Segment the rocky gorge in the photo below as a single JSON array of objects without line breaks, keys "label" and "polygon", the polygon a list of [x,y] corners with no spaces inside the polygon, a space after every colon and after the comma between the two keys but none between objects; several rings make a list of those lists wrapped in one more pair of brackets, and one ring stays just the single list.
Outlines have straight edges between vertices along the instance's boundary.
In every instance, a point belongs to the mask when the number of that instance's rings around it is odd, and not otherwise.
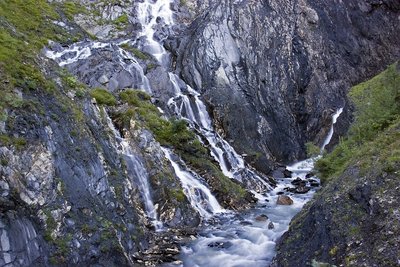
[{"label": "rocky gorge", "polygon": [[[398,167],[399,70],[400,42],[400,4],[394,0],[340,1],[273,1],[225,0],[221,1],[127,0],[106,1],[98,0],[5,0],[0,3],[0,266],[275,266],[396,266],[400,264],[399,251]],[[333,151],[316,161],[316,171],[311,171],[320,147]],[[366,83],[351,87],[376,75],[392,63],[388,70]],[[285,167],[312,154],[315,158]],[[322,189],[313,196],[320,183],[322,178]]]}]

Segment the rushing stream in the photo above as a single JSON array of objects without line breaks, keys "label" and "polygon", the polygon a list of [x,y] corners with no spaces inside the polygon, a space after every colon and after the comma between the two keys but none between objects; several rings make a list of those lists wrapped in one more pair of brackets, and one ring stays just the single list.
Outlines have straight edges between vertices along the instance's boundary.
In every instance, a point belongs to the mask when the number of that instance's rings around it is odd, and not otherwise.
[{"label": "rushing stream", "polygon": [[[277,177],[277,185],[274,189],[268,184],[266,178],[248,166],[240,155],[215,130],[210,116],[200,94],[188,85],[173,72],[168,72],[174,95],[168,102],[168,106],[175,115],[187,121],[210,149],[212,155],[225,175],[241,182],[259,198],[256,208],[239,213],[223,209],[202,177],[186,167],[184,163],[168,149],[163,148],[164,156],[171,164],[176,175],[180,180],[183,190],[193,207],[203,218],[198,238],[182,248],[181,257],[184,266],[192,267],[199,266],[209,267],[216,266],[268,266],[275,254],[275,245],[280,236],[286,231],[293,216],[298,213],[306,202],[311,199],[319,182],[318,178],[305,176],[312,170],[315,159],[309,159],[287,167],[292,173],[292,178]],[[169,69],[170,56],[162,44],[164,38],[155,35],[158,24],[162,23],[161,27],[170,27],[174,24],[173,11],[169,8],[173,0],[146,0],[137,4],[138,19],[142,25],[142,31],[135,40],[119,40],[118,43],[84,42],[77,43],[69,47],[46,51],[46,56],[54,60],[61,66],[68,66],[79,61],[89,59],[96,50],[118,46],[116,56],[120,67],[134,78],[132,85],[151,94],[152,90],[141,66],[132,54],[119,47],[118,44],[129,43],[154,56],[165,69]],[[159,230],[163,223],[158,221],[155,207],[150,192],[148,173],[141,160],[130,148],[129,142],[120,136],[109,119],[109,125],[113,130],[118,143],[120,153],[124,156],[130,178],[138,184],[147,216]],[[293,183],[300,178],[304,184],[305,191],[298,194],[286,189],[293,188]],[[343,109],[339,109],[333,116],[332,127],[321,149],[329,143],[333,133],[333,125]],[[283,194],[289,196],[294,202],[290,205],[277,205],[277,198]],[[313,181],[314,187],[310,186]]]}]

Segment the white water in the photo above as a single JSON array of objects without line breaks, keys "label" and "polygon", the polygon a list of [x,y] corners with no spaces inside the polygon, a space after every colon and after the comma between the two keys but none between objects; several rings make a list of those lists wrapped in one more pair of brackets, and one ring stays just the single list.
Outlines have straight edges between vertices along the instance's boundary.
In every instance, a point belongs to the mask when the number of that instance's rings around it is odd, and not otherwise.
[{"label": "white water", "polygon": [[[315,191],[314,189],[305,194],[288,194],[293,200],[295,204],[289,206],[277,205],[278,192],[284,192],[284,188],[292,186],[290,182],[299,177],[305,179],[305,175],[312,169],[314,160],[307,160],[288,167],[288,169],[297,170],[293,173],[292,178],[284,178],[278,180],[278,186],[269,193],[268,202],[265,199],[260,201],[257,208],[238,214],[223,214],[225,215],[217,218],[217,223],[212,225],[207,225],[196,241],[183,248],[182,252],[183,266],[192,267],[216,267],[220,266],[229,267],[248,267],[268,266],[275,254],[275,250],[276,242],[280,237],[288,228],[291,220],[301,209],[306,202],[310,200]],[[257,221],[256,217],[262,214],[268,216],[268,221]],[[226,244],[221,247],[209,246],[216,242],[220,244]],[[273,229],[267,228],[270,223],[274,225]]]},{"label": "white water", "polygon": [[163,151],[166,157],[170,162],[174,170],[176,175],[180,179],[185,194],[188,198],[191,204],[199,213],[203,218],[210,218],[214,214],[224,211],[216,199],[212,194],[208,187],[201,183],[199,177],[193,172],[189,170],[184,170],[180,167],[178,162],[174,161],[172,158],[172,153],[167,149],[163,148]]},{"label": "white water", "polygon": [[121,146],[117,148],[124,158],[126,165],[127,169],[127,173],[130,179],[138,184],[138,187],[143,199],[146,214],[154,226],[156,230],[161,230],[163,226],[162,222],[158,220],[157,212],[151,197],[149,182],[148,184],[149,177],[148,173],[142,161],[142,159],[132,152],[128,140],[122,138],[119,132],[115,128],[112,122],[111,118],[107,117],[107,122],[109,127],[113,132],[118,143]]},{"label": "white water", "polygon": [[[314,188],[305,194],[285,193],[285,195],[289,195],[293,201],[293,205],[276,205],[279,194],[285,192],[285,188],[292,187],[291,181],[300,178],[306,182],[309,187],[309,181],[305,176],[313,170],[315,161],[321,156],[304,160],[286,167],[292,174],[291,178],[285,178],[277,179],[278,184],[269,194],[268,199],[261,199],[257,208],[238,214],[223,215],[215,225],[206,225],[206,227],[197,240],[182,249],[183,267],[216,267],[220,266],[229,267],[264,267],[269,265],[275,255],[275,249],[277,240],[287,231],[291,220],[312,197],[316,189]],[[334,124],[341,113],[343,109],[339,109],[332,117],[332,129]],[[261,214],[267,215],[268,221],[259,221],[255,218]],[[331,139],[334,130],[327,135],[328,144]],[[272,230],[268,226],[271,222],[275,226]],[[310,178],[319,182],[319,179],[315,176]]]},{"label": "white water", "polygon": [[332,119],[332,124],[329,132],[325,140],[324,141],[323,145],[321,147],[321,151],[322,153],[325,148],[327,144],[328,145],[330,142],[333,135],[334,129],[334,124],[336,123],[337,119],[343,111],[343,108],[340,108],[333,114]]},{"label": "white water", "polygon": [[[226,176],[244,182],[244,179],[252,179],[248,184],[257,184],[265,191],[271,188],[263,179],[248,167],[246,167],[243,159],[236,152],[213,128],[211,119],[207,111],[205,104],[201,101],[199,93],[187,85],[174,74],[173,73],[169,73],[170,80],[174,87],[175,96],[168,101],[168,105],[172,108],[179,117],[187,119],[194,128],[198,129],[202,136],[206,138],[210,146],[211,154],[215,160],[219,163],[221,169]],[[183,89],[187,92],[186,94],[183,93]],[[183,88],[182,87],[178,84],[183,84]]]},{"label": "white water", "polygon": [[101,48],[105,48],[111,44],[106,43],[96,42],[90,42],[88,43],[84,42],[80,42],[74,44],[60,52],[48,50],[45,53],[46,57],[50,58],[57,62],[61,66],[63,66],[71,64],[79,60],[83,60],[89,58],[92,54],[92,50]]},{"label": "white water", "polygon": [[147,0],[141,3],[138,3],[138,19],[142,26],[142,30],[139,38],[142,37],[146,39],[145,45],[143,46],[143,50],[153,55],[160,63],[164,62],[164,58],[168,56],[165,50],[160,41],[157,41],[153,38],[156,32],[155,28],[158,24],[158,20],[162,19],[162,21],[167,27],[173,23],[173,13],[170,8],[170,4],[174,2],[173,0],[165,0],[149,1]]}]

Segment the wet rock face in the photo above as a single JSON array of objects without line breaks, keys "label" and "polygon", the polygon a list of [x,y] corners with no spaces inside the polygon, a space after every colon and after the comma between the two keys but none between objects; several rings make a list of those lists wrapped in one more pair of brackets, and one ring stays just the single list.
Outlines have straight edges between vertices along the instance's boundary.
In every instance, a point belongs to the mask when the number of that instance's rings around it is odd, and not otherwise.
[{"label": "wet rock face", "polygon": [[31,221],[12,212],[11,212],[0,215],[0,252],[2,256],[0,258],[0,266],[31,266],[40,256],[41,250],[38,243],[39,238],[35,229]]},{"label": "wet rock face", "polygon": [[337,108],[345,106],[345,110],[339,120],[335,134],[341,134],[347,129],[350,117],[345,93],[349,86],[366,78],[377,72],[393,59],[400,55],[398,30],[398,16],[399,6],[392,1],[385,1],[378,4],[371,0],[361,4],[356,1],[344,1],[334,4],[330,1],[235,1],[210,1],[208,8],[197,17],[181,37],[177,48],[177,67],[181,72],[181,76],[203,95],[213,112],[215,122],[221,133],[231,141],[239,152],[251,155],[258,152],[262,154],[254,164],[260,170],[267,172],[271,161],[289,162],[304,157],[304,143],[309,140],[321,145],[331,124],[331,115]]},{"label": "wet rock face", "polygon": [[400,234],[399,214],[398,210],[399,194],[398,176],[394,174],[381,174],[373,168],[361,176],[358,167],[351,166],[341,175],[326,186],[316,195],[315,199],[306,204],[303,210],[292,220],[289,231],[284,234],[277,246],[277,255],[272,266],[308,266],[313,259],[322,262],[336,265],[355,266],[394,266],[398,264],[400,249],[398,245]]}]

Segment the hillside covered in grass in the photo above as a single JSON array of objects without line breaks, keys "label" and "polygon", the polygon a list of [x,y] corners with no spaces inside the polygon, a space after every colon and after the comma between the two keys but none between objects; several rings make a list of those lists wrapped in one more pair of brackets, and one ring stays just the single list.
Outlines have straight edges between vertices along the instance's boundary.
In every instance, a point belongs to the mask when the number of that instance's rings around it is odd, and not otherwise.
[{"label": "hillside covered in grass", "polygon": [[400,200],[399,194],[400,182],[400,63],[394,63],[385,71],[370,80],[353,87],[349,93],[350,98],[354,105],[355,111],[355,118],[347,136],[343,137],[337,147],[330,153],[324,156],[316,164],[316,168],[325,186],[316,196],[292,222],[289,230],[283,237],[278,247],[278,254],[276,258],[277,266],[292,266],[294,262],[301,266],[313,265],[320,266],[317,262],[349,266],[398,266],[400,251],[400,212],[398,204]]}]

